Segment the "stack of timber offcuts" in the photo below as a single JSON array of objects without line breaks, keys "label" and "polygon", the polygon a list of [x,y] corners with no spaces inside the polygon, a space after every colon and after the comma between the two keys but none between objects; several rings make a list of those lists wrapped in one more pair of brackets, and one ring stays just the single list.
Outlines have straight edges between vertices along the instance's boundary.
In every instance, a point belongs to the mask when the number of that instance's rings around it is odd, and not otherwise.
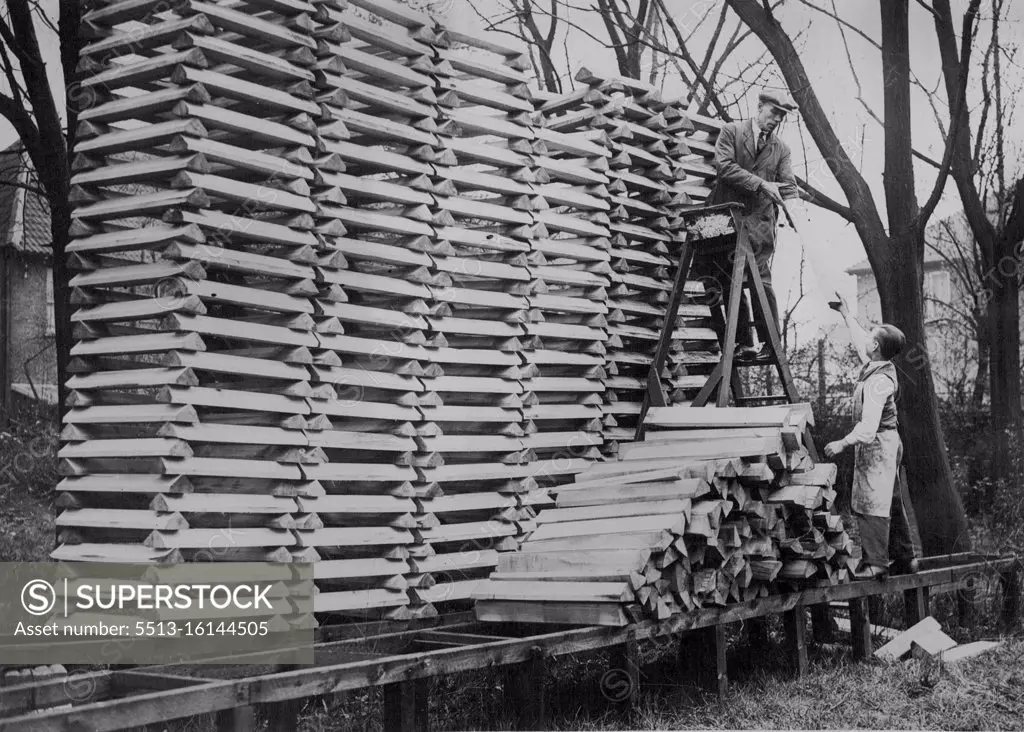
[{"label": "stack of timber offcuts", "polygon": [[811,415],[809,404],[748,408],[654,407],[647,416],[647,441],[623,445],[617,461],[597,464],[578,476],[574,484],[558,487],[555,508],[540,511],[536,529],[518,553],[502,556],[489,584],[476,593],[476,613],[481,620],[621,625],[646,619],[664,620],[676,613],[749,600],[806,587],[834,585],[848,581],[859,555],[834,509],[836,465],[812,462],[803,443]]}]

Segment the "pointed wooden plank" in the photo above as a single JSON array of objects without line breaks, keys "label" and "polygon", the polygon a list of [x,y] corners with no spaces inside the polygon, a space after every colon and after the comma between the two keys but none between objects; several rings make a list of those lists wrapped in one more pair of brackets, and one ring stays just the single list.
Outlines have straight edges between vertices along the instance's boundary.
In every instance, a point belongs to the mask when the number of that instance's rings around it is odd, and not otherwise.
[{"label": "pointed wooden plank", "polygon": [[571,603],[517,602],[513,600],[482,600],[474,604],[474,612],[479,620],[494,622],[523,622],[580,625],[598,625],[618,627],[626,626],[629,622],[621,603],[611,602]]},{"label": "pointed wooden plank", "polygon": [[61,527],[73,527],[98,529],[152,531],[157,530],[173,531],[187,528],[188,524],[179,513],[160,514],[150,510],[113,509],[106,508],[100,509],[82,508],[62,511],[56,518],[55,525]]}]

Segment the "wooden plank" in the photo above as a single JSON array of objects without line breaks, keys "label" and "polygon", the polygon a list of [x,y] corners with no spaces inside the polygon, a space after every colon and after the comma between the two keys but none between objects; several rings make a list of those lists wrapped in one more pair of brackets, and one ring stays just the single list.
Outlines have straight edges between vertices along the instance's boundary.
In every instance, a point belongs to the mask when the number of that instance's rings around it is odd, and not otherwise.
[{"label": "wooden plank", "polygon": [[68,245],[68,251],[78,253],[94,253],[98,254],[154,248],[177,241],[195,243],[202,243],[206,240],[201,229],[195,226],[177,227],[154,226],[134,230],[109,232],[73,239]]},{"label": "wooden plank", "polygon": [[546,660],[543,656],[537,655],[508,669],[505,686],[506,700],[506,707],[513,710],[517,730],[538,730],[546,728],[546,689],[547,669]]},{"label": "wooden plank", "polygon": [[666,549],[678,538],[666,529],[641,532],[627,532],[589,536],[575,536],[545,540],[536,539],[532,537],[521,545],[520,550],[523,554],[558,552],[581,550],[651,550]]},{"label": "wooden plank", "polygon": [[420,73],[399,63],[366,52],[348,45],[327,44],[331,54],[341,59],[347,68],[364,74],[383,86],[387,84],[407,87],[411,89],[433,88],[435,84],[428,75]]},{"label": "wooden plank", "polygon": [[612,518],[627,518],[637,516],[644,516],[670,514],[686,515],[690,507],[689,499],[673,499],[667,500],[632,502],[620,502],[609,505],[596,505],[584,507],[561,508],[561,501],[558,508],[545,510],[537,518],[538,525],[570,521],[579,521]]},{"label": "wooden plank", "polygon": [[204,129],[224,130],[245,139],[259,139],[270,145],[315,148],[315,142],[312,137],[289,126],[236,111],[219,107],[209,104],[197,104],[189,102],[182,102],[175,106],[174,115],[192,120],[192,125],[201,124]]},{"label": "wooden plank", "polygon": [[267,183],[251,184],[220,176],[186,171],[180,171],[171,182],[173,187],[190,187],[199,189],[210,195],[227,200],[245,204],[251,208],[274,209],[292,213],[299,212],[314,213],[317,209],[314,203],[307,197],[293,194]]},{"label": "wooden plank", "polygon": [[609,659],[609,669],[601,678],[601,689],[604,696],[613,702],[623,704],[630,709],[639,698],[641,678],[641,659],[639,653],[639,644],[635,637],[630,636],[623,644],[613,647]]},{"label": "wooden plank", "polygon": [[79,54],[83,57],[94,57],[98,60],[113,55],[143,54],[146,50],[161,46],[174,40],[179,34],[190,31],[202,34],[210,34],[214,32],[214,28],[206,17],[200,15],[191,17],[160,22],[136,30],[116,32],[100,40],[84,45]]},{"label": "wooden plank", "polygon": [[295,179],[312,180],[315,176],[310,168],[293,162],[284,157],[271,155],[258,150],[247,149],[216,140],[182,136],[171,141],[169,149],[177,154],[188,153],[201,154],[210,162],[228,165],[234,168],[272,177],[277,180],[290,180]]},{"label": "wooden plank", "polygon": [[946,663],[955,663],[967,659],[972,658],[1002,646],[1004,642],[1000,641],[986,641],[982,640],[957,646],[945,651],[941,654],[942,661]]},{"label": "wooden plank", "polygon": [[567,576],[575,572],[628,572],[644,567],[651,556],[651,551],[647,549],[633,550],[616,550],[587,550],[552,553],[523,553],[519,552],[503,553],[498,557],[497,571],[508,573],[553,573]]},{"label": "wooden plank", "polygon": [[64,477],[57,486],[57,490],[75,493],[131,493],[154,494],[175,494],[191,492],[192,487],[188,480],[180,476],[171,476],[93,473],[89,475]]},{"label": "wooden plank", "polygon": [[397,33],[391,28],[376,23],[367,18],[360,17],[351,12],[347,12],[343,14],[339,11],[327,8],[328,16],[335,22],[342,21],[353,37],[369,44],[402,56],[411,58],[424,57],[429,58],[434,55],[434,48],[412,37]]},{"label": "wooden plank", "polygon": [[706,494],[710,489],[706,482],[695,479],[686,480],[628,484],[620,486],[598,487],[588,487],[578,490],[572,490],[573,484],[556,488],[558,509],[568,509],[586,506],[598,506],[608,504],[631,504],[637,502],[659,502],[676,499],[685,500]]},{"label": "wooden plank", "polygon": [[927,588],[915,588],[913,589],[905,590],[903,594],[904,604],[904,618],[906,626],[909,628],[919,623],[929,616],[929,596]]},{"label": "wooden plank", "polygon": [[270,21],[225,6],[193,0],[185,0],[188,12],[203,16],[218,27],[275,46],[288,48],[301,47],[316,49],[316,43],[312,37],[293,31]]},{"label": "wooden plank", "polygon": [[159,530],[174,531],[187,528],[188,524],[180,514],[176,513],[161,515],[148,510],[114,509],[99,509],[81,508],[64,510],[56,518],[55,525],[59,527],[67,526],[98,529],[154,531]]},{"label": "wooden plank", "polygon": [[232,243],[244,240],[277,245],[298,247],[319,245],[313,233],[298,231],[288,226],[255,219],[241,217],[209,210],[203,211],[194,211],[174,210],[165,219],[170,218],[173,223],[193,224],[212,230]]},{"label": "wooden plank", "polygon": [[518,581],[514,582],[496,581],[492,580],[478,586],[474,596],[475,601],[490,600],[503,600],[553,602],[602,602],[606,601],[629,602],[634,598],[633,591],[626,582],[608,582],[588,581],[584,582],[560,581]]},{"label": "wooden plank", "polygon": [[164,122],[159,122],[140,128],[114,131],[99,135],[93,138],[77,141],[75,148],[76,153],[88,155],[108,155],[161,145],[179,136],[206,137],[208,133],[205,127],[196,119],[181,119]]},{"label": "wooden plank", "polygon": [[195,49],[202,52],[203,56],[215,62],[230,64],[265,77],[282,81],[313,81],[315,77],[312,72],[269,54],[218,38],[187,33],[177,39],[174,46],[180,49]]},{"label": "wooden plank", "polygon": [[875,657],[886,659],[897,659],[910,652],[912,643],[919,638],[923,638],[930,634],[941,630],[939,623],[935,618],[928,616],[885,644],[874,653]]},{"label": "wooden plank", "polygon": [[411,9],[404,5],[393,0],[351,0],[351,5],[361,8],[369,13],[378,15],[386,20],[406,28],[415,29],[433,25],[430,16],[425,13]]},{"label": "wooden plank", "polygon": [[476,617],[480,620],[491,622],[502,622],[551,623],[575,625],[590,625],[624,627],[629,623],[620,603],[614,602],[578,602],[570,604],[562,603],[521,602],[511,600],[479,600],[474,606]]},{"label": "wooden plank", "polygon": [[642,516],[625,519],[598,519],[544,524],[538,527],[537,531],[532,535],[531,540],[557,539],[572,536],[585,536],[627,532],[631,531],[642,532],[662,530],[682,535],[685,529],[686,519],[683,515],[670,514],[666,515]]}]

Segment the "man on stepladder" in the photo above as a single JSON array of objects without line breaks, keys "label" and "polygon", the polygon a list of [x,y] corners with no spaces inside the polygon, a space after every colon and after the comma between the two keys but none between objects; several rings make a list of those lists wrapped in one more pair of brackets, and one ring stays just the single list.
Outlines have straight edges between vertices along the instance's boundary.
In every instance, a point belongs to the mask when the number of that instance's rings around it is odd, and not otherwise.
[{"label": "man on stepladder", "polygon": [[[709,205],[731,202],[742,204],[743,208],[737,215],[738,235],[745,238],[753,254],[764,286],[770,312],[764,313],[757,296],[752,297],[756,327],[761,344],[760,352],[754,346],[750,318],[746,304],[741,302],[737,333],[737,359],[741,361],[768,361],[772,355],[766,320],[771,317],[778,333],[779,323],[777,302],[771,282],[771,260],[775,249],[778,208],[786,200],[799,200],[799,191],[791,167],[789,147],[776,136],[775,132],[787,113],[796,109],[796,105],[783,93],[766,90],[760,93],[757,116],[749,120],[725,124],[720,131],[715,150],[716,183],[708,200]],[[729,258],[724,261],[709,262],[697,272],[715,299],[728,306],[732,262]]]},{"label": "man on stepladder", "polygon": [[861,565],[854,575],[855,579],[869,579],[917,571],[920,541],[902,467],[902,443],[898,430],[897,401],[899,388],[897,371],[892,361],[905,346],[905,335],[895,326],[883,324],[867,333],[841,300],[829,304],[844,317],[854,346],[863,365],[854,394],[853,402],[857,424],[845,438],[827,444],[824,451],[830,459],[851,446],[856,446],[851,501],[851,507],[857,522],[863,555]]}]

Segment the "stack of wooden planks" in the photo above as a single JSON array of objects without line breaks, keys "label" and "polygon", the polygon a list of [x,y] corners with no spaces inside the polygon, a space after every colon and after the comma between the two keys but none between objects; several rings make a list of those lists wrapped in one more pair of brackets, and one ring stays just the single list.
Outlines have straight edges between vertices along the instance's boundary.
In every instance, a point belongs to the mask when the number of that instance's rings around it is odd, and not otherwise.
[{"label": "stack of wooden planks", "polygon": [[603,133],[550,131],[527,84],[528,61],[518,49],[448,31],[428,16],[391,0],[245,0],[239,3],[114,0],[89,11],[79,73],[94,102],[81,116],[73,192],[74,376],[61,456],[59,560],[173,562],[212,559],[316,562],[317,612],[400,618],[433,614],[436,603],[468,599],[475,585],[534,528],[535,509],[552,501],[544,486],[563,484],[599,457],[608,286],[607,142]]},{"label": "stack of wooden planks", "polygon": [[[604,412],[606,451],[613,455],[619,440],[632,440],[651,362],[662,326],[686,225],[682,215],[708,195],[708,180],[714,173],[708,161],[714,150],[705,133],[698,137],[693,151],[687,143],[695,129],[685,114],[685,101],[664,101],[649,84],[622,77],[598,76],[584,69],[575,78],[586,85],[580,90],[545,104],[550,129],[569,130],[589,128],[601,131],[609,141],[607,200],[610,206],[610,281]],[[687,301],[682,305],[674,334],[675,347],[662,377],[674,403],[687,401],[700,388],[717,360],[717,335],[711,326],[709,308],[689,300],[704,291],[699,282],[686,283]]]},{"label": "stack of wooden planks", "polygon": [[315,437],[330,424],[311,412],[310,400],[325,397],[330,388],[314,384],[308,367],[317,341],[311,296],[316,293],[313,164],[318,145],[311,120],[321,111],[312,97],[312,26],[302,3],[243,2],[231,7],[190,0],[174,4],[131,1],[104,3],[85,14],[79,74],[93,103],[80,114],[70,198],[74,206],[69,247],[74,329],[69,400],[60,459],[58,559],[150,563],[185,561],[310,561],[317,557],[298,537],[320,521],[305,502],[325,493],[312,471],[327,459]]},{"label": "stack of wooden planks", "polygon": [[[584,89],[557,98],[532,92],[521,49],[455,32],[397,0],[102,0],[86,13],[79,74],[93,102],[81,114],[74,160],[70,256],[74,333],[70,402],[63,433],[56,560],[159,563],[256,560],[315,563],[317,613],[400,619],[434,614],[440,604],[469,601],[507,554],[547,527],[535,519],[558,492],[632,435],[688,208],[705,197],[714,124],[688,121],[681,102],[666,102],[642,83],[581,73]],[[682,309],[665,378],[674,399],[684,400],[716,358],[706,308],[689,303]],[[791,470],[803,460],[796,451],[779,455]]]},{"label": "stack of wooden planks", "polygon": [[[340,224],[356,242],[345,244],[348,263],[335,274],[356,303],[403,310],[388,332],[363,330],[378,341],[376,373],[404,368],[403,378],[420,389],[401,395],[416,414],[409,425],[415,442],[413,494],[419,511],[409,552],[411,601],[420,607],[468,599],[475,585],[495,567],[498,551],[513,551],[533,527],[534,505],[551,502],[537,480],[564,481],[587,466],[586,454],[561,462],[552,453],[571,436],[600,443],[578,426],[594,416],[552,415],[544,396],[554,393],[556,403],[595,380],[552,378],[561,359],[543,339],[576,336],[575,318],[603,312],[604,305],[548,294],[549,286],[580,282],[587,274],[548,269],[544,241],[603,230],[580,217],[552,207],[574,205],[586,213],[601,203],[560,182],[605,152],[585,139],[552,134],[545,139],[562,154],[585,158],[547,164],[524,68],[529,65],[520,50],[454,33],[398,3],[356,2],[363,14],[376,14],[372,23],[350,13],[327,12],[347,28],[353,38],[328,47],[332,86],[346,93],[325,102],[350,135],[325,147],[347,167],[343,175],[347,205],[324,211],[336,230]],[[545,328],[545,311],[556,319]],[[363,378],[360,389],[376,386]]]},{"label": "stack of wooden planks", "polygon": [[794,406],[726,409],[678,407],[655,408],[649,413],[647,441],[622,446],[618,460],[594,465],[572,484],[558,488],[555,507],[539,512],[537,529],[517,554],[501,558],[489,584],[478,591],[476,611],[480,619],[618,625],[646,618],[660,619],[699,607],[745,601],[798,587],[846,582],[858,559],[839,515],[833,512],[835,464],[812,464],[802,440],[810,415],[809,405]]}]

